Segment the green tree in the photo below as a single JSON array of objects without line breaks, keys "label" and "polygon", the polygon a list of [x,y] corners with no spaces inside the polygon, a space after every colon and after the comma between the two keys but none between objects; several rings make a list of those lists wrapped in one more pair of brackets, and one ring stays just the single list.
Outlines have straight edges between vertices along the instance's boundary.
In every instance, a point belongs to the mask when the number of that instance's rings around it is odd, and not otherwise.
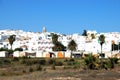
[{"label": "green tree", "polygon": [[52,36],[52,41],[54,45],[57,41],[58,43],[58,35],[53,33],[51,34]]},{"label": "green tree", "polygon": [[14,52],[15,51],[23,51],[23,49],[21,48],[15,48]]},{"label": "green tree", "polygon": [[8,41],[9,39],[9,44],[11,45],[11,49],[12,51],[12,47],[14,40],[15,42],[15,38],[16,36],[15,35],[11,35],[10,37],[9,35]]},{"label": "green tree", "polygon": [[105,42],[105,36],[104,35],[100,35],[99,38],[100,43],[101,47],[101,55],[102,53],[102,47]]},{"label": "green tree", "polygon": [[54,50],[52,51],[66,51],[66,47],[60,42],[57,41],[54,45],[52,49]]},{"label": "green tree", "polygon": [[93,34],[91,34],[92,39],[95,39],[95,35]]},{"label": "green tree", "polygon": [[72,59],[72,52],[76,50],[77,45],[75,41],[73,40],[71,40],[68,45],[68,49],[71,50],[71,56],[70,56]]},{"label": "green tree", "polygon": [[82,34],[82,36],[87,36],[87,31],[85,29]]},{"label": "green tree", "polygon": [[60,42],[58,40],[58,35],[53,33],[51,34],[52,36],[52,41],[54,45],[52,49],[54,51],[66,51],[66,47]]}]

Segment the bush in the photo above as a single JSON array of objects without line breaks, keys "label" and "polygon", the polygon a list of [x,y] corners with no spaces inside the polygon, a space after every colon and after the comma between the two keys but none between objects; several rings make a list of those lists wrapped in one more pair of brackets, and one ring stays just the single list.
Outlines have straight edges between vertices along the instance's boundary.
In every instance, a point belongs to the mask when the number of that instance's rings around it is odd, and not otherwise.
[{"label": "bush", "polygon": [[26,70],[21,71],[24,73],[26,73]]},{"label": "bush", "polygon": [[57,69],[56,68],[54,64],[51,66],[52,71],[53,70]]},{"label": "bush", "polygon": [[0,48],[0,51],[8,51],[8,48]]},{"label": "bush", "polygon": [[47,63],[48,63],[48,65],[56,64],[55,63],[55,59],[49,59]]},{"label": "bush", "polygon": [[54,65],[58,66],[62,66],[64,64],[62,62],[58,61],[54,63],[56,64]]},{"label": "bush", "polygon": [[29,66],[36,64],[38,64],[38,60],[32,59],[22,59],[21,63]]},{"label": "bush", "polygon": [[71,62],[69,61],[68,60],[67,65],[71,65],[70,66],[75,64],[75,62]]},{"label": "bush", "polygon": [[3,63],[6,64],[10,64],[11,62],[11,60],[7,58],[8,59],[3,59]]},{"label": "bush", "polygon": [[34,71],[32,67],[30,67],[29,70],[29,72],[33,72]]},{"label": "bush", "polygon": [[22,58],[21,61],[21,63],[29,66],[37,64],[44,65],[46,64],[46,60],[44,59],[40,60],[38,59],[34,59]]},{"label": "bush", "polygon": [[43,65],[47,64],[46,63],[46,60],[44,59],[40,59],[42,60],[38,60],[38,64]]},{"label": "bush", "polygon": [[17,48],[13,51],[23,51],[23,49],[21,48]]},{"label": "bush", "polygon": [[96,69],[97,67],[98,62],[98,58],[93,56],[91,55],[93,54],[89,54],[87,57],[86,56],[84,60],[86,67],[87,65],[88,69]]},{"label": "bush", "polygon": [[117,64],[119,59],[114,57],[115,58],[109,58],[109,60],[113,63]]},{"label": "bush", "polygon": [[40,65],[36,65],[36,69],[37,71],[41,71],[42,70],[42,66]]},{"label": "bush", "polygon": [[72,62],[76,61],[72,58],[68,61]]},{"label": "bush", "polygon": [[18,57],[14,57],[13,60],[14,61],[19,61],[19,58]]},{"label": "bush", "polygon": [[108,67],[107,63],[109,62],[106,60],[105,61],[101,59],[99,63],[99,68],[102,69],[107,69]]},{"label": "bush", "polygon": [[111,62],[107,62],[107,68],[113,69],[114,67],[114,63],[110,61]]},{"label": "bush", "polygon": [[10,49],[9,51],[8,49],[9,56],[11,53],[12,55],[14,51]]}]

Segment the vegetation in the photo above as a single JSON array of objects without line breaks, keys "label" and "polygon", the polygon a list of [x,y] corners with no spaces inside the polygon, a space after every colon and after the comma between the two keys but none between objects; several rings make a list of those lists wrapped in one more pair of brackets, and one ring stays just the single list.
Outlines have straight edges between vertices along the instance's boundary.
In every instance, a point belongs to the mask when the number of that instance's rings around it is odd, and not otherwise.
[{"label": "vegetation", "polygon": [[101,46],[101,55],[102,53],[102,47],[105,42],[105,36],[104,35],[100,35],[99,38],[99,42]]},{"label": "vegetation", "polygon": [[21,48],[15,48],[14,52],[15,51],[23,51],[23,49]]},{"label": "vegetation", "polygon": [[15,38],[16,36],[15,35],[12,35],[8,38],[9,42],[10,46],[11,44],[11,49],[12,51],[12,47],[14,40],[15,42]]},{"label": "vegetation", "polygon": [[58,35],[53,33],[51,34],[52,36],[52,41],[54,45],[57,41],[58,43]]},{"label": "vegetation", "polygon": [[98,64],[98,58],[93,56],[91,55],[93,54],[90,54],[86,57],[85,57],[84,61],[86,66],[87,66],[88,69],[98,69],[99,65]]},{"label": "vegetation", "polygon": [[66,51],[66,47],[60,42],[56,42],[53,47],[52,50],[55,51]]},{"label": "vegetation", "polygon": [[82,36],[87,36],[87,31],[85,29],[82,34]]},{"label": "vegetation", "polygon": [[0,48],[0,51],[8,51],[8,48]]},{"label": "vegetation", "polygon": [[77,46],[76,42],[73,40],[71,40],[68,45],[68,49],[71,50],[71,58],[72,56],[72,51],[75,51]]},{"label": "vegetation", "polygon": [[52,49],[54,51],[66,51],[66,47],[60,42],[58,40],[58,35],[56,34],[52,34],[52,41],[54,45]]},{"label": "vegetation", "polygon": [[95,39],[95,35],[93,34],[91,34],[92,39]]},{"label": "vegetation", "polygon": [[100,59],[97,57],[95,57],[90,54],[88,55],[90,56],[85,57],[84,61],[86,66],[87,66],[87,69],[97,70],[95,69],[99,70],[97,69],[103,69],[108,70],[109,69],[113,69],[116,64],[118,64],[118,59],[117,58],[113,58],[103,59],[104,58]]},{"label": "vegetation", "polygon": [[[91,69],[91,71],[93,70],[97,72],[97,73],[105,70],[110,71],[112,68],[112,71],[115,67],[116,69],[119,68],[120,64],[120,63],[119,63],[117,58],[113,58],[105,59],[104,58],[100,59],[97,57],[95,57],[90,54],[91,55],[89,55],[83,59],[79,58],[67,58],[63,59],[51,58],[29,58],[25,57],[19,58],[0,58],[0,77],[3,76],[15,76],[19,75],[20,76],[26,74],[31,75],[30,73],[34,74],[34,73],[38,72],[37,75],[38,73],[40,77],[45,75],[49,73],[50,76],[52,76],[52,74],[48,72],[51,72],[49,71],[56,73],[53,75],[61,76],[65,71],[69,71],[65,73],[68,75],[66,76],[72,76],[76,74],[78,75],[83,74],[88,74]],[[73,71],[78,71],[77,73],[73,73]],[[40,74],[41,74],[43,73],[45,74],[40,76]],[[57,73],[58,72],[60,73]]]}]

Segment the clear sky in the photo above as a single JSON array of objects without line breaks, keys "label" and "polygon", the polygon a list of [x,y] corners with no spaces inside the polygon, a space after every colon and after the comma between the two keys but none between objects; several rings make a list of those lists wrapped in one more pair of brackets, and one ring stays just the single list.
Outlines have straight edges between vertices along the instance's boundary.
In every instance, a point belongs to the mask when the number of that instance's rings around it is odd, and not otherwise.
[{"label": "clear sky", "polygon": [[58,32],[66,34],[78,33],[82,33],[84,29],[87,30],[96,30],[98,33],[103,32],[120,32],[120,0],[0,0],[0,30],[3,29],[13,29],[17,30],[19,29],[27,31],[40,32],[41,32],[43,26],[45,26],[46,27],[48,32]]}]

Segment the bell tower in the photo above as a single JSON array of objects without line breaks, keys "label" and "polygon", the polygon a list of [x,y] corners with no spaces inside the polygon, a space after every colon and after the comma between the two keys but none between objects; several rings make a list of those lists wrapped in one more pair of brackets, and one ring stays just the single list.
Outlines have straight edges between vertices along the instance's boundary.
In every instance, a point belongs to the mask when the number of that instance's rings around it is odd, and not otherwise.
[{"label": "bell tower", "polygon": [[44,27],[43,26],[42,33],[46,33],[46,28]]}]

